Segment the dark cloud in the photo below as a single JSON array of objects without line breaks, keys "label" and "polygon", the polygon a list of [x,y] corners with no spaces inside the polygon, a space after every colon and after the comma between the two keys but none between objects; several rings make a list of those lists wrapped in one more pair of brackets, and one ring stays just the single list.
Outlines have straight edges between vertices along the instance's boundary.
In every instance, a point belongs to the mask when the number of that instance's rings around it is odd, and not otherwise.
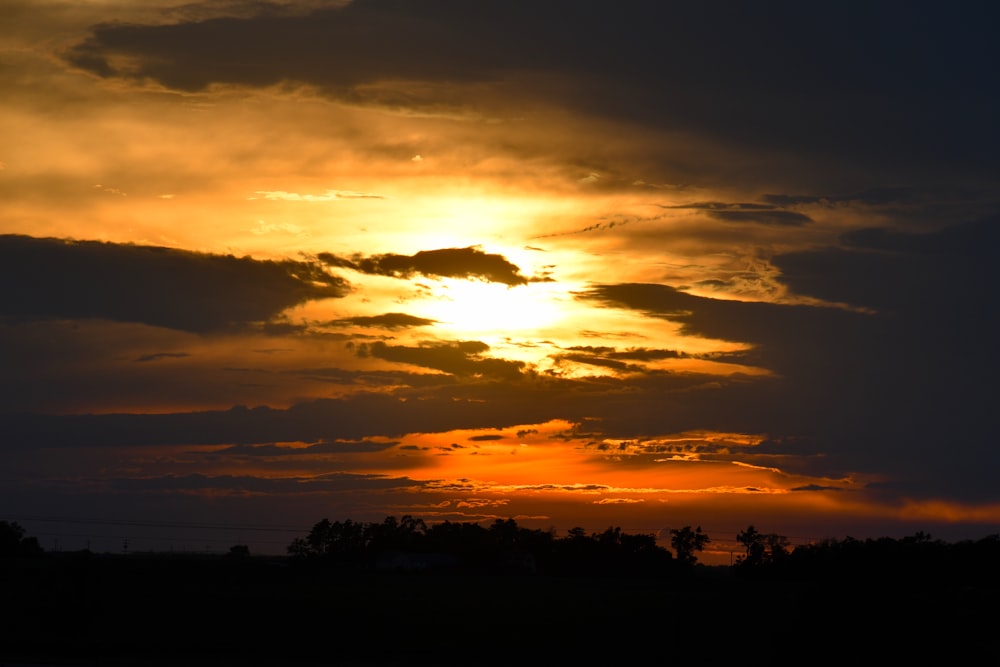
[{"label": "dark cloud", "polygon": [[790,226],[797,226],[811,222],[810,218],[804,214],[792,211],[778,210],[714,210],[707,213],[710,217],[724,222],[745,223],[753,223],[769,225]]},{"label": "dark cloud", "polygon": [[185,358],[191,356],[187,353],[172,353],[165,352],[161,353],[155,353],[141,356],[133,360],[138,363],[142,363],[147,362],[173,358]]},{"label": "dark cloud", "polygon": [[397,438],[410,433],[428,433],[464,429],[503,428],[513,424],[540,423],[551,418],[582,419],[587,409],[560,391],[554,393],[532,385],[511,385],[505,382],[452,390],[446,386],[436,391],[361,394],[343,399],[326,399],[298,404],[287,409],[237,406],[227,410],[154,414],[80,414],[74,415],[0,414],[0,429],[9,443],[28,448],[51,447],[121,447],[175,444],[267,445],[277,442],[309,442],[368,439],[378,437]]},{"label": "dark cloud", "polygon": [[894,311],[906,311],[932,319],[934,315],[946,312],[952,314],[933,323],[935,329],[956,327],[969,318],[990,321],[983,309],[994,293],[998,280],[994,266],[994,250],[1000,240],[1000,217],[950,226],[935,232],[921,234],[885,228],[867,228],[844,233],[841,246],[784,254],[774,258],[773,262],[782,272],[787,283],[795,292],[831,301]]},{"label": "dark cloud", "polygon": [[[1000,237],[1000,220],[990,219],[920,235],[882,229],[847,233],[841,246],[775,256],[773,261],[794,293],[869,308],[864,312],[840,308],[733,302],[696,297],[662,285],[598,285],[582,296],[680,323],[686,333],[752,344],[746,360],[778,374],[741,387],[736,381],[721,385],[709,395],[729,413],[716,417],[715,427],[790,436],[778,448],[797,455],[785,469],[835,476],[859,471],[886,475],[892,482],[873,487],[898,493],[955,496],[978,500],[998,498],[990,477],[1000,466],[1000,451],[994,446],[1000,433],[988,391],[1000,371],[992,351],[1000,337],[1000,324],[991,307],[1000,286],[992,257]],[[696,401],[685,406],[694,422],[705,406]]]},{"label": "dark cloud", "polygon": [[864,315],[839,309],[713,299],[696,296],[661,284],[613,284],[595,286],[580,294],[581,298],[598,301],[610,305],[637,310],[649,315],[678,323],[685,334],[754,345],[755,363],[782,373],[815,365],[814,341],[826,341],[831,334],[846,342],[855,339],[866,322]]},{"label": "dark cloud", "polygon": [[772,205],[782,207],[817,204],[831,205],[847,203],[857,203],[872,206],[878,206],[947,201],[968,201],[978,199],[984,194],[984,190],[975,190],[964,188],[929,186],[924,187],[906,186],[894,186],[892,187],[880,187],[847,194],[807,195],[767,194],[762,196],[762,200]]},{"label": "dark cloud", "polygon": [[842,492],[843,488],[825,485],[810,484],[799,487],[793,487],[790,491],[809,492],[827,492],[831,491],[836,492]]},{"label": "dark cloud", "polygon": [[560,355],[559,358],[573,359],[598,358],[613,360],[650,361],[681,358],[688,355],[673,350],[638,348],[630,348],[622,350],[609,346],[573,346],[565,349],[570,350],[570,354]]},{"label": "dark cloud", "polygon": [[[793,155],[821,156],[874,171],[881,165],[936,171],[964,166],[995,175],[1000,96],[990,82],[999,49],[991,31],[995,16],[990,4],[946,5],[939,3],[771,3],[764,9],[741,2],[669,3],[643,1],[557,0],[540,4],[489,0],[472,3],[456,0],[358,0],[344,6],[318,9],[301,15],[274,14],[186,21],[164,25],[103,24],[63,54],[67,62],[100,76],[154,81],[175,90],[198,91],[216,83],[263,87],[287,81],[304,82],[340,99],[400,106],[438,105],[443,91],[426,100],[405,82],[488,85],[525,105],[528,99],[552,102],[597,115],[716,137],[728,142]],[[477,101],[455,93],[455,105]],[[403,82],[397,90],[385,82]]]},{"label": "dark cloud", "polygon": [[663,208],[701,211],[710,217],[724,222],[741,223],[752,223],[782,226],[798,226],[812,222],[811,218],[803,213],[781,209],[770,205],[751,203],[702,202],[683,205],[664,206]]},{"label": "dark cloud", "polygon": [[322,442],[296,447],[272,444],[250,445],[235,445],[218,450],[216,454],[227,456],[279,457],[326,454],[363,453],[383,451],[398,445],[399,441],[350,440],[352,441],[334,441]]},{"label": "dark cloud", "polygon": [[276,317],[285,309],[309,300],[344,296],[349,286],[343,279],[329,274],[320,264],[294,261],[263,261],[226,255],[212,255],[168,248],[10,235],[0,236],[0,281],[2,292],[0,316],[19,320],[99,318],[141,323],[195,332],[206,332],[239,327]]},{"label": "dark cloud", "polygon": [[568,361],[588,365],[608,368],[624,372],[632,370],[640,370],[640,367],[628,364],[624,362],[602,356],[580,353],[570,353],[566,354],[554,355],[553,358],[557,361]]},{"label": "dark cloud", "polygon": [[432,277],[445,277],[480,280],[513,286],[526,284],[529,280],[520,274],[519,268],[509,262],[502,255],[486,253],[475,247],[422,251],[410,256],[391,254],[376,255],[367,257],[356,255],[348,259],[325,253],[318,254],[318,259],[331,266],[350,269],[369,274],[408,278],[416,274]]},{"label": "dark cloud", "polygon": [[479,341],[460,341],[448,343],[429,343],[418,347],[392,346],[382,342],[367,343],[357,346],[357,354],[362,357],[369,356],[385,360],[411,364],[428,368],[432,368],[461,376],[519,379],[527,366],[524,362],[486,357],[481,355],[489,350],[489,346]]},{"label": "dark cloud", "polygon": [[689,355],[674,350],[664,349],[655,349],[633,348],[631,349],[611,352],[606,355],[613,359],[624,359],[640,361],[652,361],[657,360],[683,358]]},{"label": "dark cloud", "polygon": [[116,478],[108,480],[112,490],[121,492],[186,493],[209,491],[234,493],[285,494],[319,493],[334,491],[354,491],[417,486],[417,482],[403,478],[391,478],[383,476],[347,473],[334,473],[310,477],[290,477],[270,478],[250,476],[218,475],[214,476],[194,473],[187,475],[169,475],[156,477]]},{"label": "dark cloud", "polygon": [[427,326],[435,324],[436,320],[418,317],[401,313],[388,313],[383,315],[373,316],[358,316],[336,320],[327,324],[346,326],[353,325],[388,329],[393,330],[404,328]]},{"label": "dark cloud", "polygon": [[456,380],[452,376],[435,373],[417,373],[402,371],[372,370],[361,371],[336,368],[313,368],[311,369],[292,371],[297,375],[314,380],[344,385],[373,386],[373,387],[406,385],[410,387],[433,386],[452,383]]}]

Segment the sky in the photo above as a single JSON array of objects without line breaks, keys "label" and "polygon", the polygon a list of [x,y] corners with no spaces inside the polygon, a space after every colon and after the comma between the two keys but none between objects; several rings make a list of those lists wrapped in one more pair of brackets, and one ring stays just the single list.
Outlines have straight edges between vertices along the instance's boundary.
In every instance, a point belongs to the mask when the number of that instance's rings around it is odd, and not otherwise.
[{"label": "sky", "polygon": [[737,533],[750,525],[800,544],[826,538],[902,537],[920,531],[945,540],[974,539],[1000,532],[1000,435],[995,416],[1000,167],[997,11],[992,3],[355,0],[173,2],[0,0],[0,511],[50,548],[224,550],[237,543],[277,554],[321,518],[370,522],[409,514],[431,523],[507,520],[564,535],[573,527],[655,534],[668,546],[670,529],[699,525],[713,539],[701,561],[729,562]]}]

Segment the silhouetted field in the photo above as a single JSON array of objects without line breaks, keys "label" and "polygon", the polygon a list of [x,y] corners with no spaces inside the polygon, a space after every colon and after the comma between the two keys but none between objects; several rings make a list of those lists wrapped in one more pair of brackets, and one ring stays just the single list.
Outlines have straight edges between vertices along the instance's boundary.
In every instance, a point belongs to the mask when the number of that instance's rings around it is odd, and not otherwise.
[{"label": "silhouetted field", "polygon": [[136,554],[125,556],[62,553],[1,561],[4,618],[0,662],[81,665],[468,665],[601,663],[707,661],[769,662],[920,658],[945,651],[948,659],[997,660],[1000,646],[995,636],[1000,598],[995,581],[955,585],[944,578],[901,570],[901,576],[745,577],[730,567],[673,569],[661,575],[623,571],[590,576],[453,568],[387,572],[354,565],[276,558]]}]

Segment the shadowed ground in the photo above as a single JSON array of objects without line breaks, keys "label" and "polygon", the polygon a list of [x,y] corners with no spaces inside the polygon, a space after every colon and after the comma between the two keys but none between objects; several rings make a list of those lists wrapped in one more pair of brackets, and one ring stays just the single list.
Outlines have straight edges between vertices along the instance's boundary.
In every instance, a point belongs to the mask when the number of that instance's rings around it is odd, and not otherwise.
[{"label": "shadowed ground", "polygon": [[699,568],[685,577],[565,576],[455,572],[382,573],[322,567],[300,567],[283,560],[251,559],[237,564],[223,559],[167,557],[67,557],[4,564],[3,662],[85,665],[236,665],[259,664],[312,665],[493,665],[547,661],[593,663],[657,660],[721,659],[818,658],[826,653],[891,659],[925,656],[929,650],[947,650],[949,657],[998,658],[1000,650],[992,637],[997,617],[998,592],[989,588],[921,587],[920,582],[857,585],[751,580],[734,577],[728,568]]}]

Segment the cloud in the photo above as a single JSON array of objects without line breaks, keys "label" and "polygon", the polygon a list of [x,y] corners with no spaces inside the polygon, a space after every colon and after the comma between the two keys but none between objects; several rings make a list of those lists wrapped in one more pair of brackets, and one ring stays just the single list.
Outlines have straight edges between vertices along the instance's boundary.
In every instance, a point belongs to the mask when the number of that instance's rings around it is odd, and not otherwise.
[{"label": "cloud", "polygon": [[348,326],[352,325],[382,328],[393,330],[405,328],[428,326],[435,324],[436,320],[399,313],[387,313],[382,315],[372,316],[358,316],[336,320],[327,324],[334,326]]},{"label": "cloud", "polygon": [[390,478],[379,475],[344,473],[334,473],[310,477],[283,477],[275,478],[229,475],[207,475],[195,473],[187,475],[169,475],[153,477],[126,477],[109,479],[109,483],[112,489],[119,492],[176,493],[196,493],[209,492],[239,494],[295,494],[384,489],[416,486],[420,484],[405,478]]},{"label": "cloud", "polygon": [[460,376],[502,378],[515,380],[520,378],[526,367],[525,362],[483,357],[482,354],[489,350],[489,346],[479,341],[460,341],[447,343],[428,343],[418,347],[392,346],[383,342],[365,343],[357,346],[358,355],[364,357],[373,357],[385,360],[406,363],[440,370]]},{"label": "cloud", "polygon": [[666,359],[674,359],[687,357],[689,355],[674,350],[664,349],[631,348],[626,350],[609,352],[607,356],[614,359],[625,359],[641,361],[650,361]]},{"label": "cloud", "polygon": [[484,429],[503,428],[513,424],[542,423],[553,414],[572,420],[580,420],[588,408],[573,397],[543,392],[531,387],[511,387],[505,383],[473,389],[467,386],[453,392],[448,390],[387,393],[363,393],[340,399],[323,399],[298,403],[287,409],[237,406],[230,409],[156,414],[74,414],[52,415],[24,413],[0,414],[0,430],[10,442],[31,448],[96,447],[124,447],[173,444],[196,445],[267,445],[279,442],[312,442],[366,440],[377,438],[397,438],[412,433],[434,433],[462,429]]},{"label": "cloud", "polygon": [[[865,229],[844,234],[840,245],[777,255],[772,260],[793,293],[866,308],[865,312],[841,308],[724,301],[694,296],[664,285],[642,284],[597,285],[579,296],[679,323],[684,333],[750,344],[745,360],[776,372],[774,377],[740,386],[734,377],[703,397],[728,408],[710,422],[719,430],[731,425],[735,431],[788,435],[780,449],[794,456],[782,462],[782,469],[835,476],[859,472],[886,474],[894,482],[881,488],[906,493],[955,495],[970,499],[995,498],[981,466],[997,466],[997,428],[986,394],[1000,371],[992,351],[1000,337],[1000,325],[991,311],[1000,286],[992,252],[1000,243],[1000,220],[992,218],[923,234],[886,229]],[[682,406],[694,420],[702,417],[708,404],[691,394]]]},{"label": "cloud", "polygon": [[344,199],[384,199],[385,197],[381,195],[351,191],[335,190],[327,190],[323,194],[317,195],[295,193],[283,191],[258,191],[255,193],[261,195],[266,199],[276,201],[329,202]]},{"label": "cloud", "polygon": [[420,251],[413,255],[384,254],[365,257],[357,254],[348,259],[327,253],[319,253],[318,259],[330,266],[351,269],[368,274],[407,278],[417,274],[433,277],[448,277],[500,283],[512,286],[528,284],[528,279],[521,275],[519,268],[508,261],[502,255],[486,253],[475,247]]},{"label": "cloud", "polygon": [[[893,311],[904,311],[927,318],[934,328],[953,328],[969,317],[980,318],[976,314],[988,300],[997,283],[992,250],[1000,240],[1000,218],[995,217],[950,226],[930,233],[917,233],[887,228],[866,228],[847,232],[840,237],[841,245],[780,255],[772,260],[794,292],[829,300]],[[936,320],[933,315],[945,308],[957,321]]]},{"label": "cloud", "polygon": [[[294,371],[295,374],[305,378],[341,385],[354,385],[364,387],[382,387],[401,386],[415,387],[451,384],[455,381],[454,377],[437,373],[420,373],[392,370],[366,370],[362,371],[337,368],[312,368]],[[348,349],[354,349],[353,343],[348,343]]]},{"label": "cloud", "polygon": [[268,444],[252,445],[235,445],[218,450],[216,454],[224,456],[279,457],[326,454],[365,453],[377,452],[392,448],[401,443],[394,441],[352,440],[354,441],[327,441],[294,447],[285,445]]},{"label": "cloud", "polygon": [[[777,364],[783,372],[788,364],[782,361],[814,340],[826,340],[826,332],[843,334],[865,320],[862,314],[834,308],[714,299],[693,295],[667,285],[644,283],[596,284],[577,295],[584,300],[596,300],[604,304],[637,310],[651,316],[679,323],[684,334],[736,342],[756,344],[766,364]],[[808,350],[802,354],[807,358],[814,351]],[[796,356],[796,363],[803,361]]]},{"label": "cloud", "polygon": [[640,370],[640,367],[617,360],[608,358],[603,356],[581,353],[567,353],[552,356],[557,362],[566,361],[582,364],[603,367],[623,372]]},{"label": "cloud", "polygon": [[782,226],[798,226],[812,222],[810,217],[800,212],[784,210],[770,205],[751,203],[700,202],[682,205],[663,206],[663,208],[702,211],[714,219],[725,222],[742,223],[752,223]]},{"label": "cloud", "polygon": [[164,359],[189,357],[191,355],[187,353],[177,353],[164,352],[160,353],[155,353],[141,356],[135,359],[134,362],[141,363],[153,361],[158,361]]},{"label": "cloud", "polygon": [[912,186],[889,186],[873,188],[848,194],[804,195],[768,194],[762,196],[763,200],[773,205],[783,207],[807,204],[819,204],[828,206],[847,203],[857,203],[872,206],[879,206],[948,201],[962,201],[975,200],[983,194],[982,190],[965,188],[930,186],[917,187]]},{"label": "cloud", "polygon": [[105,193],[113,195],[122,197],[126,197],[127,193],[117,188],[104,186],[100,184],[98,184],[93,187]]},{"label": "cloud", "polygon": [[288,308],[313,299],[344,297],[348,290],[348,283],[315,263],[292,261],[265,261],[227,255],[214,255],[161,247],[4,235],[0,237],[0,284],[4,285],[0,316],[13,319],[98,318],[141,323],[195,332],[218,331],[269,320]]},{"label": "cloud", "polygon": [[793,487],[790,491],[807,492],[844,492],[843,488],[833,486],[825,485],[810,484],[798,487]]},{"label": "cloud", "polygon": [[[449,96],[455,110],[503,102],[515,108],[567,107],[594,117],[618,119],[675,132],[705,136],[779,155],[819,157],[874,172],[889,164],[901,170],[938,172],[962,164],[994,172],[997,135],[993,121],[1000,107],[1000,97],[987,85],[997,53],[989,7],[939,6],[901,16],[893,5],[865,4],[832,10],[825,4],[784,4],[760,13],[737,1],[685,4],[591,0],[554,0],[540,5],[488,0],[472,3],[450,0],[357,0],[349,4],[319,7],[301,13],[232,11],[231,16],[191,17],[168,24],[101,24],[61,54],[67,63],[101,77],[154,82],[178,91],[205,91],[215,84],[267,87],[288,82],[303,83],[344,102],[433,111]],[[805,173],[793,159],[787,173]]]}]

